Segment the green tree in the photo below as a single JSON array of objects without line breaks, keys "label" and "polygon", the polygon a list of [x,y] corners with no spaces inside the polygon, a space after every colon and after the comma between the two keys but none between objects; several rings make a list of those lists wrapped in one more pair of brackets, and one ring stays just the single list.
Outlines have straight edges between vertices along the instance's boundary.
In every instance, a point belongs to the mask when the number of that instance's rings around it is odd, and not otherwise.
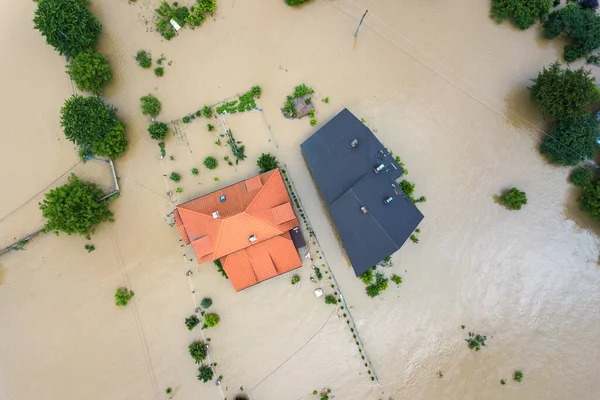
[{"label": "green tree", "polygon": [[211,314],[206,314],[205,317],[205,323],[206,327],[213,327],[217,325],[219,323],[220,319],[219,315],[213,313]]},{"label": "green tree", "polygon": [[588,168],[584,167],[578,167],[573,170],[570,175],[569,180],[577,186],[583,187],[591,183],[593,179],[594,175],[592,171]]},{"label": "green tree", "polygon": [[600,91],[595,80],[590,71],[582,69],[572,70],[568,68],[562,69],[558,61],[551,65],[548,69],[544,67],[536,79],[533,80],[534,84],[530,88],[532,99],[538,103],[541,109],[542,113],[550,116],[556,120],[579,117],[590,113],[590,105],[600,97]]},{"label": "green tree", "polygon": [[67,72],[80,90],[88,90],[96,93],[100,93],[105,85],[111,80],[112,74],[108,59],[102,54],[91,50],[87,50],[76,55],[67,66]]},{"label": "green tree", "polygon": [[600,220],[600,181],[589,184],[583,187],[583,195],[579,199],[581,204],[581,208],[589,213],[593,217]]},{"label": "green tree", "polygon": [[168,133],[168,127],[166,123],[160,122],[152,122],[149,127],[148,130],[149,134],[152,139],[161,140],[165,139]]},{"label": "green tree", "polygon": [[554,0],[529,0],[525,1],[519,0],[492,0],[491,16],[496,22],[500,23],[510,18],[514,25],[523,30],[528,28],[534,24],[538,18],[544,20],[553,7]]},{"label": "green tree", "polygon": [[278,168],[278,161],[275,156],[269,153],[262,153],[260,157],[259,157],[257,161],[257,165],[260,169],[261,174],[275,169]]},{"label": "green tree", "polygon": [[207,350],[204,342],[200,341],[196,341],[189,345],[189,352],[192,358],[195,362],[196,364],[200,364],[202,361],[206,359],[207,355]]},{"label": "green tree", "polygon": [[598,128],[598,123],[593,116],[589,115],[583,117],[567,119],[558,121],[544,137],[539,150],[547,157],[550,162],[568,166],[575,165],[584,160],[594,158],[598,148],[596,141],[599,135]]},{"label": "green tree", "polygon": [[43,217],[47,220],[43,229],[47,232],[78,234],[88,238],[94,231],[95,226],[100,223],[112,219],[113,214],[108,207],[108,201],[99,201],[105,195],[95,184],[80,180],[75,174],[71,174],[67,184],[53,189],[45,194],[45,198],[39,205]]},{"label": "green tree", "polygon": [[115,300],[115,304],[120,307],[123,307],[127,305],[127,304],[131,299],[134,296],[134,292],[129,290],[129,289],[122,287],[121,288],[117,288],[114,296]]},{"label": "green tree", "polygon": [[77,144],[82,155],[94,155],[107,156],[114,159],[123,154],[128,146],[124,135],[125,127],[116,117],[117,109],[104,103],[99,97],[74,95],[66,100],[61,112],[61,124],[67,139]]},{"label": "green tree", "polygon": [[156,97],[151,94],[146,95],[140,98],[141,104],[141,108],[144,115],[149,115],[153,117],[157,117],[160,112],[162,108],[162,104]]},{"label": "green tree", "polygon": [[520,190],[515,187],[513,187],[505,193],[500,197],[500,202],[504,204],[508,208],[512,210],[521,210],[522,206],[527,204],[527,200],[526,193]]},{"label": "green tree", "polygon": [[102,26],[87,6],[89,0],[37,0],[37,7],[33,21],[35,29],[39,30],[42,35],[46,37],[46,43],[55,48],[60,54],[65,56],[70,59],[76,56],[81,52],[94,48],[97,42],[98,37],[102,30]]},{"label": "green tree", "polygon": [[217,164],[217,160],[214,157],[210,156],[208,156],[205,158],[203,163],[205,167],[211,170],[217,168],[218,162]]},{"label": "green tree", "polygon": [[198,374],[197,376],[198,380],[202,380],[203,382],[207,382],[213,379],[214,373],[211,367],[207,365],[201,365],[198,370]]},{"label": "green tree", "polygon": [[576,3],[569,3],[566,7],[552,12],[544,24],[544,36],[549,39],[553,39],[563,33],[564,33],[570,38],[572,43],[564,47],[564,57],[566,62],[572,62],[579,58],[584,57],[600,47],[600,16],[593,9],[583,8]]}]

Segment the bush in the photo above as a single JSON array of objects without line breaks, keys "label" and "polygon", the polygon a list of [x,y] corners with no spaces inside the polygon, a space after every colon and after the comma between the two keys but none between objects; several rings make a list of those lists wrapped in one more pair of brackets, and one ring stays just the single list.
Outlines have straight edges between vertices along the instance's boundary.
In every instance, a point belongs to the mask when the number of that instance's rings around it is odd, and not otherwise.
[{"label": "bush", "polygon": [[480,350],[482,346],[485,346],[485,341],[487,340],[487,336],[478,334],[475,334],[471,332],[469,332],[469,337],[465,340],[468,344],[469,349],[473,350],[478,351]]},{"label": "bush", "polygon": [[139,66],[143,68],[150,68],[152,64],[152,60],[151,55],[150,53],[144,50],[139,50],[137,53],[135,58]]},{"label": "bush", "polygon": [[583,187],[583,195],[579,199],[581,204],[581,208],[589,213],[593,217],[600,220],[600,182],[596,182],[587,185]]},{"label": "bush", "polygon": [[207,358],[207,350],[204,342],[200,341],[196,341],[191,344],[188,347],[190,355],[197,365],[198,364],[199,364]]},{"label": "bush", "polygon": [[201,307],[205,309],[208,309],[212,304],[212,300],[209,298],[203,298],[201,302]]},{"label": "bush", "polygon": [[337,300],[335,296],[330,294],[325,296],[325,303],[327,304],[331,304],[335,305],[337,304]]},{"label": "bush", "polygon": [[148,130],[149,133],[151,138],[157,140],[164,140],[166,137],[168,133],[168,127],[166,123],[160,122],[152,122],[149,127]]},{"label": "bush", "polygon": [[203,382],[207,382],[213,379],[214,373],[211,367],[206,365],[202,365],[198,370],[198,374],[197,376],[198,380],[202,380]]},{"label": "bush", "polygon": [[103,27],[94,15],[87,7],[87,1],[83,0],[37,0],[37,6],[33,20],[35,29],[39,30],[42,35],[46,38],[46,43],[52,46],[57,51],[68,59],[72,59],[80,53],[94,48]]},{"label": "bush", "polygon": [[393,274],[391,278],[392,281],[398,285],[400,285],[402,282],[402,278],[399,276],[395,274]]},{"label": "bush", "polygon": [[114,296],[115,300],[115,304],[120,307],[126,306],[127,304],[131,299],[134,295],[134,292],[127,289],[128,288],[120,287],[122,288],[117,288]]},{"label": "bush", "polygon": [[191,173],[194,175],[199,175],[199,170],[196,168],[192,168]]},{"label": "bush", "polygon": [[160,113],[162,106],[161,102],[157,98],[151,94],[149,94],[140,98],[141,104],[142,113],[145,115],[149,115],[155,118]]},{"label": "bush", "polygon": [[109,201],[99,201],[105,195],[95,184],[80,180],[75,174],[71,174],[67,184],[54,188],[44,195],[44,199],[39,205],[43,217],[47,220],[43,229],[47,232],[78,234],[88,238],[94,231],[94,227],[101,222],[112,220],[113,213],[108,210]]},{"label": "bush", "polygon": [[220,318],[217,314],[211,313],[213,314],[206,314],[205,317],[205,322],[204,322],[206,327],[213,327],[219,324]]},{"label": "bush", "polygon": [[566,62],[572,62],[589,54],[600,47],[600,16],[593,9],[583,8],[575,3],[568,3],[566,7],[552,12],[544,24],[544,36],[549,39],[553,39],[563,33],[567,34],[573,43],[564,47],[564,57]]},{"label": "bush", "polygon": [[594,159],[598,148],[596,141],[598,136],[598,123],[593,116],[588,115],[583,117],[569,119],[558,121],[550,130],[549,134],[544,136],[540,149],[541,153],[545,155],[551,163],[556,163],[567,166],[575,165],[586,159]]},{"label": "bush", "polygon": [[217,168],[218,164],[217,160],[213,157],[212,156],[208,156],[204,159],[203,163],[205,167],[211,170]]},{"label": "bush", "polygon": [[103,54],[95,52],[91,50],[87,50],[76,55],[67,66],[67,72],[80,90],[88,90],[96,93],[100,93],[104,85],[111,81],[112,73],[108,60]]},{"label": "bush", "polygon": [[260,157],[259,157],[257,161],[257,165],[260,169],[261,174],[275,169],[278,168],[278,162],[275,156],[269,153],[262,153]]},{"label": "bush", "polygon": [[175,182],[179,182],[181,178],[181,175],[175,172],[172,172],[168,178]]},{"label": "bush", "polygon": [[571,182],[577,186],[581,186],[582,187],[590,184],[594,176],[593,172],[589,169],[585,167],[579,167],[574,169],[571,173],[569,178]]},{"label": "bush", "polygon": [[154,69],[154,72],[156,76],[161,77],[164,75],[164,67],[158,67]]},{"label": "bush", "polygon": [[513,379],[517,382],[521,383],[524,378],[524,374],[520,371],[515,371],[513,377]]},{"label": "bush", "polygon": [[114,159],[123,154],[127,146],[127,141],[124,135],[125,125],[120,122],[116,116],[117,109],[104,103],[99,97],[74,95],[66,100],[61,110],[61,122],[66,138],[79,146],[82,155],[94,155],[107,156]]},{"label": "bush", "polygon": [[530,88],[532,99],[538,103],[543,114],[549,115],[556,120],[579,117],[586,115],[590,113],[590,105],[600,97],[600,90],[597,85],[595,79],[590,72],[581,68],[577,70],[572,70],[568,68],[562,69],[559,63],[555,62],[548,69],[544,68],[533,81],[534,85]]},{"label": "bush", "polygon": [[500,23],[507,19],[511,19],[514,25],[523,30],[528,28],[534,24],[538,18],[544,20],[553,7],[554,0],[529,0],[525,1],[519,0],[492,0],[491,16],[496,22]]},{"label": "bush", "polygon": [[504,204],[508,208],[511,210],[521,210],[522,206],[527,204],[526,193],[521,191],[515,187],[513,187],[505,193],[500,197],[500,202]]},{"label": "bush", "polygon": [[189,331],[190,331],[196,326],[200,323],[200,322],[199,318],[195,315],[193,315],[185,319],[185,324]]},{"label": "bush", "polygon": [[294,276],[293,274],[291,281],[292,285],[294,285],[300,282],[300,278],[299,275],[295,274]]},{"label": "bush", "polygon": [[363,282],[365,285],[369,285],[372,283],[373,283],[374,278],[374,274],[373,269],[370,268],[358,277],[363,281]]}]

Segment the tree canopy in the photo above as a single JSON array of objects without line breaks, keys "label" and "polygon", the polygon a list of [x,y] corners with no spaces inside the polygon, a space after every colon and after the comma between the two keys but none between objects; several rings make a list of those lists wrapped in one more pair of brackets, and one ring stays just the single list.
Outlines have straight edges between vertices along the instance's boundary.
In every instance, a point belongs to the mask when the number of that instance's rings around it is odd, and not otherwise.
[{"label": "tree canopy", "polygon": [[118,120],[116,116],[117,109],[104,103],[101,98],[94,96],[83,96],[75,95],[66,100],[61,112],[61,122],[66,138],[80,146],[81,155],[94,155],[107,156],[114,159],[123,154],[127,146],[127,141],[124,135],[125,125]]},{"label": "tree canopy", "polygon": [[572,62],[589,54],[600,47],[600,15],[597,14],[594,9],[587,8],[583,8],[576,3],[569,3],[566,7],[552,12],[544,24],[544,36],[549,39],[553,39],[563,33],[567,34],[573,43],[564,47],[564,57],[566,62]]},{"label": "tree canopy", "polygon": [[96,93],[100,93],[104,85],[110,82],[112,75],[111,68],[107,58],[102,54],[91,50],[87,50],[76,55],[67,66],[67,72],[80,90],[88,90]]},{"label": "tree canopy", "polygon": [[57,233],[62,232],[70,235],[75,233],[87,237],[94,232],[94,228],[97,224],[112,219],[113,214],[108,208],[108,201],[99,201],[105,194],[95,184],[81,180],[73,173],[69,178],[67,184],[51,190],[45,194],[45,199],[39,205],[42,215],[47,220],[44,227],[44,231]]},{"label": "tree canopy", "polygon": [[594,157],[598,148],[596,141],[599,135],[598,128],[598,123],[593,116],[588,115],[583,117],[568,119],[559,121],[553,126],[548,135],[544,136],[540,149],[543,154],[546,155],[550,162],[568,166],[575,165],[586,159],[590,159]]},{"label": "tree canopy", "polygon": [[33,21],[35,29],[39,30],[42,35],[45,36],[47,44],[53,46],[61,55],[65,55],[69,59],[75,57],[81,52],[94,48],[103,27],[87,6],[89,0],[37,0],[38,4]]},{"label": "tree canopy", "polygon": [[260,173],[264,173],[275,169],[278,168],[278,162],[275,156],[269,153],[262,153],[260,157],[259,157],[257,161],[257,165],[260,169]]},{"label": "tree canopy", "polygon": [[579,117],[590,113],[590,105],[600,97],[600,91],[594,78],[589,71],[582,68],[576,70],[572,70],[568,68],[562,69],[558,61],[551,65],[548,69],[544,67],[536,79],[533,80],[534,84],[530,89],[533,100],[538,102],[543,114],[549,115],[556,120],[570,118]]},{"label": "tree canopy", "polygon": [[509,18],[514,25],[523,30],[528,28],[534,24],[538,18],[543,20],[548,14],[553,7],[554,0],[492,0],[492,6],[490,15],[496,22],[501,23]]}]

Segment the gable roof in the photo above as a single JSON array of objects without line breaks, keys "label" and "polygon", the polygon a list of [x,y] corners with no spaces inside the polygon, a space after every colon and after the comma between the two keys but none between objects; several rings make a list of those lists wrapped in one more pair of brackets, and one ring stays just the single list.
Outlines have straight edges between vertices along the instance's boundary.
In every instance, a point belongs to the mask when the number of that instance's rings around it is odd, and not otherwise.
[{"label": "gable roof", "polygon": [[[347,254],[357,276],[399,249],[410,236],[423,218],[422,214],[394,182],[402,175],[403,170],[372,132],[348,110],[344,109],[302,144],[301,148],[306,162],[326,204]],[[382,164],[383,168],[377,174],[373,169]],[[386,204],[383,200],[390,197],[394,200]],[[350,145],[356,139],[356,146]]]},{"label": "gable roof", "polygon": [[[284,184],[280,171],[277,169],[207,194],[177,206],[174,214],[177,227],[184,242],[192,245],[199,263],[220,259],[224,259],[223,265],[236,291],[297,267],[302,264],[292,243],[292,252],[278,237],[291,242],[288,231],[298,226],[298,222],[291,207],[290,199]],[[284,245],[285,251],[284,256],[273,258],[272,254],[279,254],[272,246]]]}]

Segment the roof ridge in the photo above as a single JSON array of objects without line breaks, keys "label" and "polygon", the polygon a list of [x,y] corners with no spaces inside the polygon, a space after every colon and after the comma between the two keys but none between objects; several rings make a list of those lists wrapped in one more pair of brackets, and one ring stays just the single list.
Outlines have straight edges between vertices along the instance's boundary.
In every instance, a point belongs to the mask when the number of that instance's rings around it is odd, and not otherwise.
[{"label": "roof ridge", "polygon": [[[243,212],[245,214],[250,215],[246,213],[249,207],[252,205],[262,192],[266,186],[268,184],[275,174],[274,171],[268,178],[266,182],[262,185],[258,193],[257,193],[246,207]],[[275,171],[279,171],[278,167],[276,170],[272,170]]]}]

